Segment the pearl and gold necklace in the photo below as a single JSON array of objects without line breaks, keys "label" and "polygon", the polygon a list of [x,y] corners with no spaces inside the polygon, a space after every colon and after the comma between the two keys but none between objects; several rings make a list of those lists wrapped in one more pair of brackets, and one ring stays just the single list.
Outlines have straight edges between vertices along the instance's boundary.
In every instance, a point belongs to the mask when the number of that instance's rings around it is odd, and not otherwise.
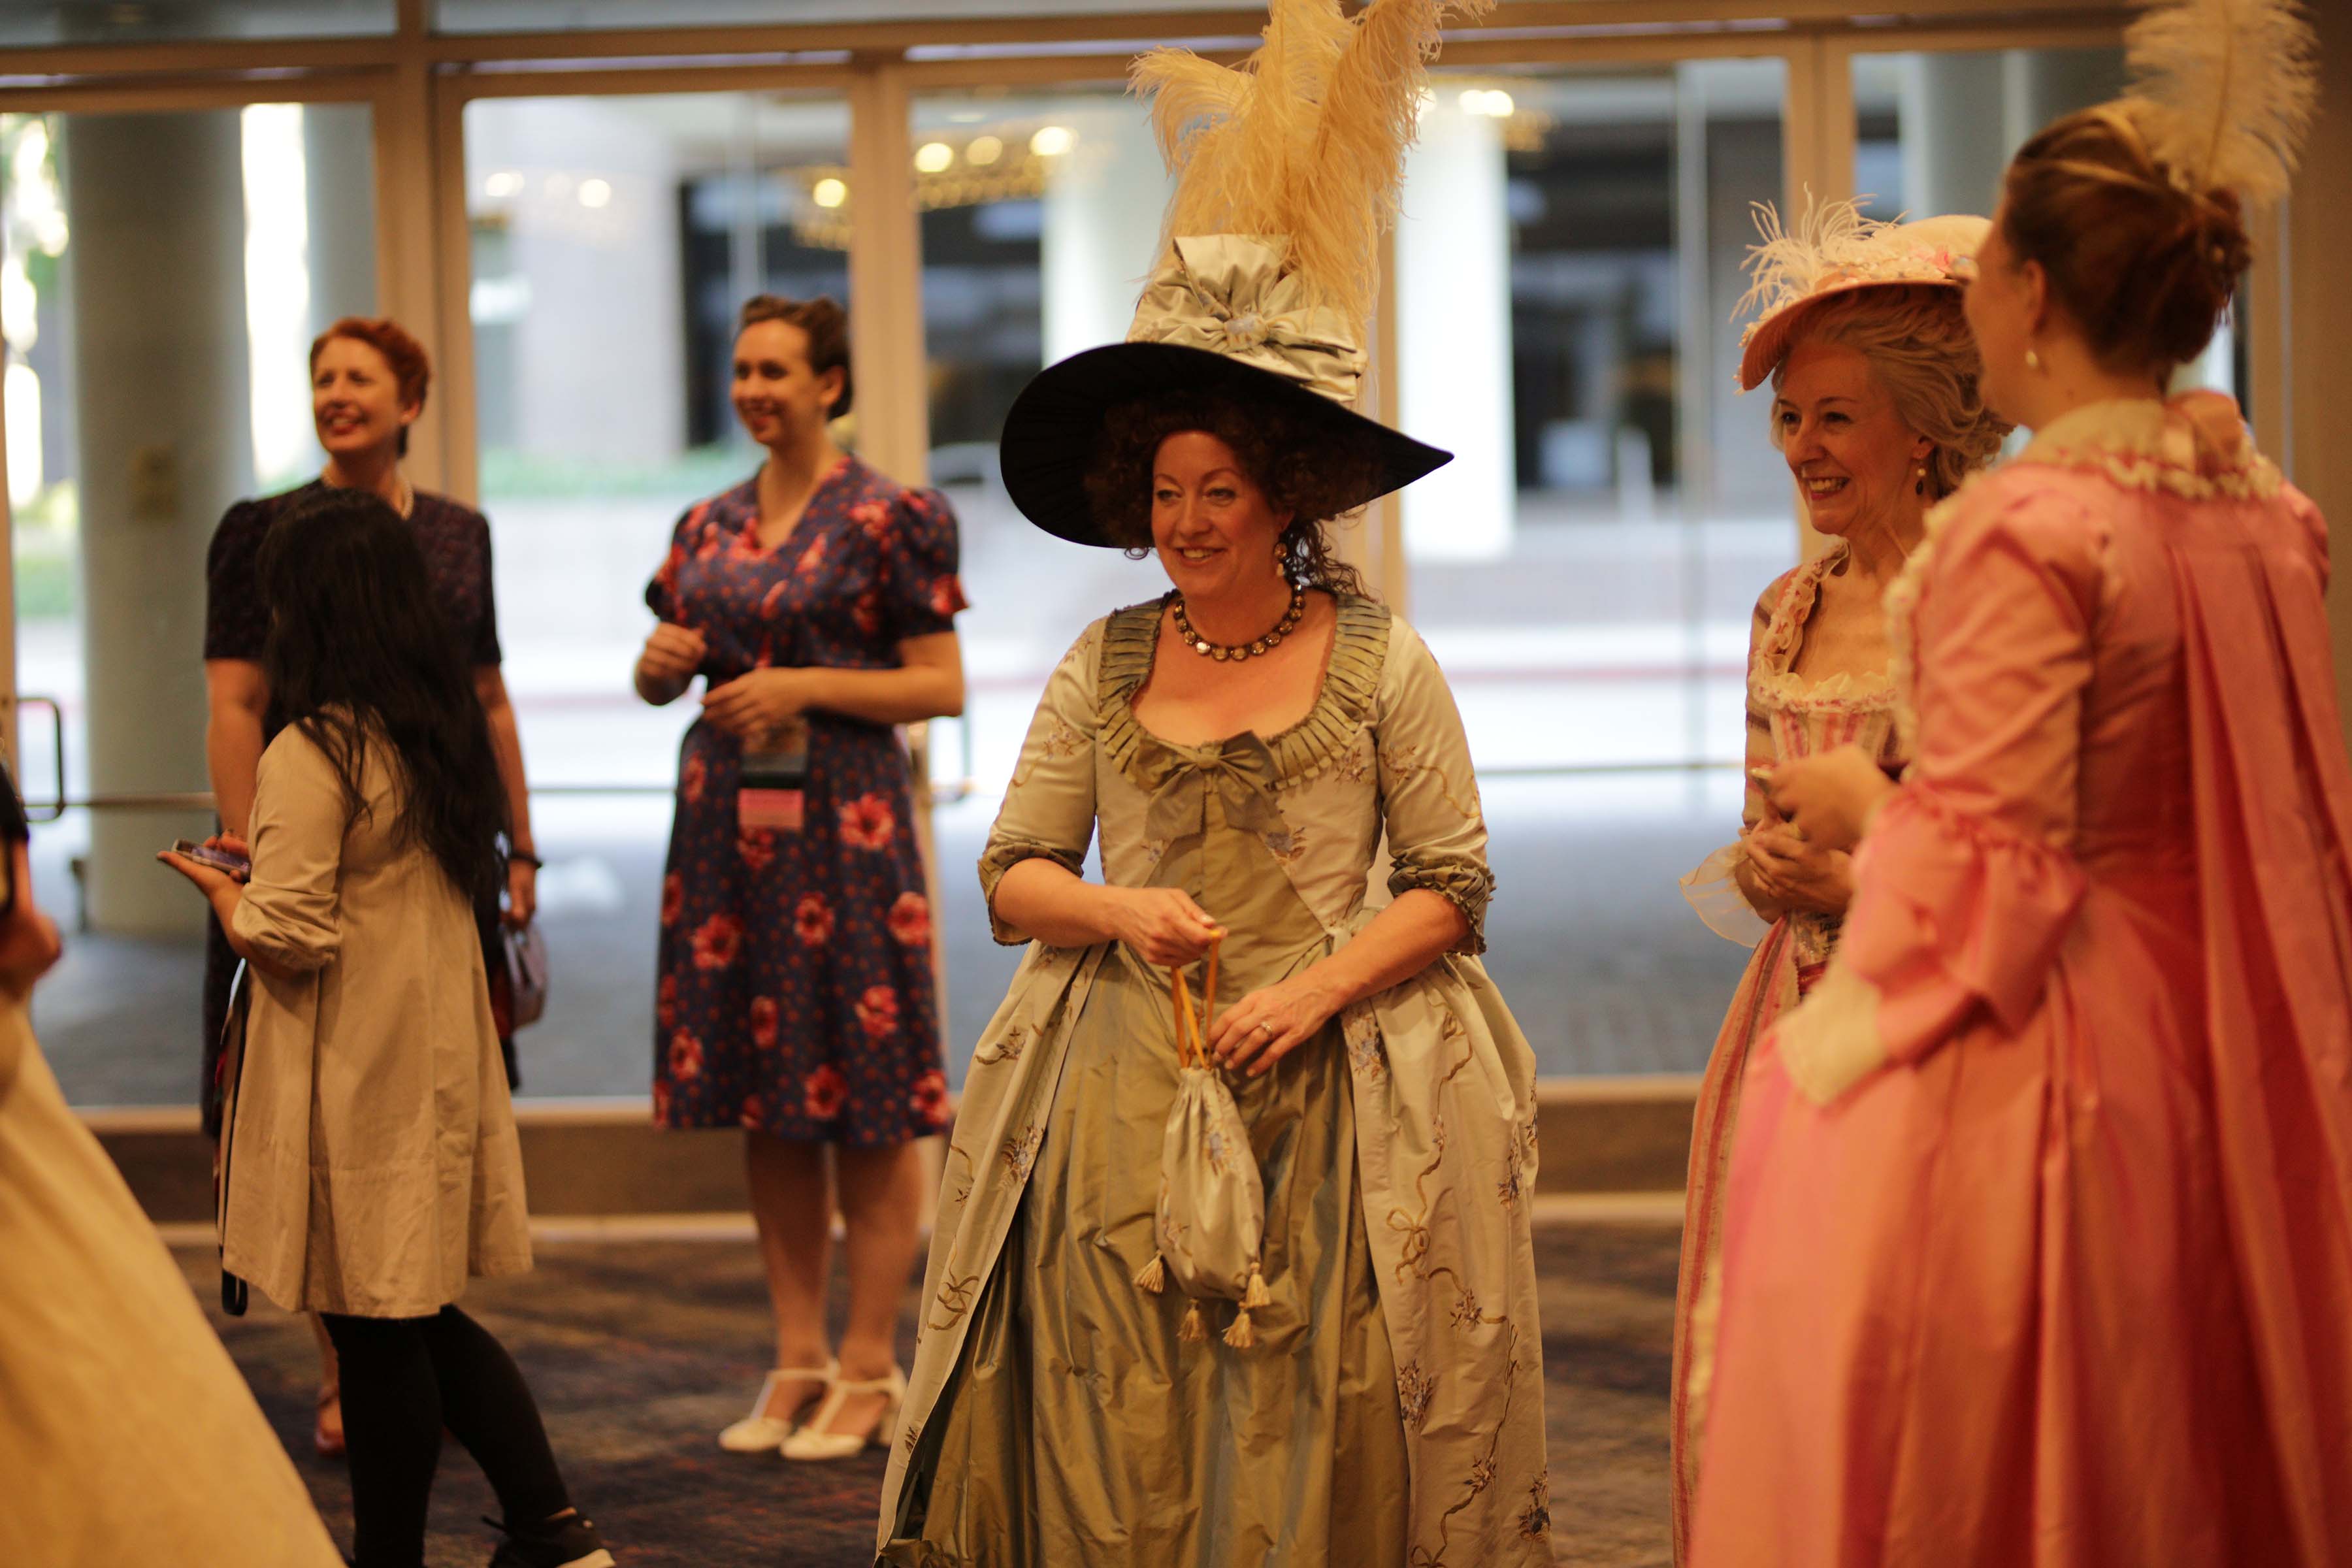
[{"label": "pearl and gold necklace", "polygon": [[1173,597],[1173,618],[1178,636],[1198,654],[1222,661],[1237,661],[1265,653],[1281,643],[1284,637],[1297,627],[1303,616],[1306,601],[1305,588],[1294,585],[1287,608],[1271,631],[1244,644],[1217,645],[1199,635],[1189,621],[1183,596],[1180,591]]}]

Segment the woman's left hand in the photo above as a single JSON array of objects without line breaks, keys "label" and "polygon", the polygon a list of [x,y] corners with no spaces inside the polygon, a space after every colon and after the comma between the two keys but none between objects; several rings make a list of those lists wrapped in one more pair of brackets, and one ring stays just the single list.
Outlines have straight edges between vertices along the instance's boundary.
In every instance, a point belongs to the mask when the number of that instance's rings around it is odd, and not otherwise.
[{"label": "woman's left hand", "polygon": [[1897,788],[1877,763],[1856,746],[1845,745],[1820,754],[1784,763],[1771,770],[1763,785],[1776,810],[1811,844],[1823,850],[1848,850],[1861,838],[1872,810]]},{"label": "woman's left hand", "polygon": [[1843,914],[1853,897],[1849,853],[1827,848],[1793,835],[1786,825],[1760,825],[1743,837],[1742,846],[1757,882],[1769,897],[1787,909],[1830,915]]},{"label": "woman's left hand", "polygon": [[751,735],[806,711],[812,706],[816,671],[794,668],[757,668],[707,691],[702,699],[704,717],[719,729],[740,737]]},{"label": "woman's left hand", "polygon": [[529,861],[518,858],[509,860],[508,870],[508,903],[503,916],[509,928],[520,929],[530,922],[536,911],[536,881],[538,867]]},{"label": "woman's left hand", "polygon": [[1292,1050],[1313,1037],[1337,1011],[1337,1005],[1311,970],[1253,993],[1222,1012],[1211,1026],[1209,1043],[1211,1052],[1222,1067],[1233,1069],[1245,1068],[1253,1078],[1270,1070]]},{"label": "woman's left hand", "polygon": [[167,849],[157,854],[158,859],[187,879],[210,900],[216,900],[225,893],[237,891],[241,887],[241,882],[226,871]]}]

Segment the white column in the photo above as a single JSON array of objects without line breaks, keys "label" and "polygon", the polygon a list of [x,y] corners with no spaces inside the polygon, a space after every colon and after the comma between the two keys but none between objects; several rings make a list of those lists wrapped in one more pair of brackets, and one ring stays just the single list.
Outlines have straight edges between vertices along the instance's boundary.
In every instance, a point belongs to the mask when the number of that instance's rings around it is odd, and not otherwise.
[{"label": "white column", "polygon": [[310,331],[313,336],[341,316],[374,314],[377,293],[373,136],[371,110],[363,104],[311,104],[301,109],[305,176]]},{"label": "white column", "polygon": [[[215,521],[252,484],[244,265],[245,216],[238,112],[231,110],[66,117],[62,173],[74,237],[67,253],[73,304],[89,787],[97,795],[194,792],[206,789],[202,651],[205,553]],[[132,934],[185,934],[200,930],[203,905],[152,858],[175,837],[205,831],[205,814],[125,810],[93,814],[86,887],[88,917],[97,930]]]},{"label": "white column", "polygon": [[1169,184],[1148,121],[1138,105],[1087,102],[1065,105],[1052,121],[1076,133],[1070,151],[1058,156],[1044,197],[1041,249],[1044,363],[1050,364],[1083,349],[1125,340],[1142,286],[1157,261],[1155,249],[1168,194]]},{"label": "white column", "polygon": [[1906,59],[1899,111],[1906,211],[1912,219],[1955,213],[1990,214],[2012,143],[2008,136],[2004,106],[2008,100],[2003,58],[1998,53],[1919,54]]},{"label": "white column", "polygon": [[1517,520],[1511,353],[1510,251],[1505,155],[1498,118],[1466,111],[1444,89],[1422,117],[1419,142],[1408,155],[1402,214],[1396,236],[1401,421],[1407,434],[1454,452],[1455,460],[1406,490],[1402,499],[1406,549],[1409,559],[1493,560],[1508,552]]}]

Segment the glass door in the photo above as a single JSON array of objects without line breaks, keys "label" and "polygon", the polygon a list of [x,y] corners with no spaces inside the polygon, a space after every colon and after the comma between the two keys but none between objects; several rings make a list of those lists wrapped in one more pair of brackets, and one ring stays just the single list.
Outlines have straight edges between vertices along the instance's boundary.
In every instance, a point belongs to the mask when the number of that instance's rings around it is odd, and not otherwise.
[{"label": "glass door", "polygon": [[1754,238],[1750,204],[1781,200],[1785,68],[1780,59],[1726,59],[1610,72],[1546,68],[1439,71],[1410,157],[1396,240],[1397,368],[1402,427],[1457,454],[1454,462],[1402,497],[1411,616],[1446,669],[1477,763],[1499,885],[1489,915],[1489,966],[1552,1076],[1694,1071],[1701,1067],[1747,953],[1703,927],[1681,899],[1676,879],[1738,831],[1747,636],[1758,594],[1797,557],[1787,474],[1766,440],[1764,406],[1733,396],[1742,258]]},{"label": "glass door", "polygon": [[210,831],[203,648],[207,544],[228,505],[309,479],[321,461],[311,437],[306,349],[318,329],[342,313],[372,313],[376,300],[373,111],[367,104],[276,103],[150,112],[0,115],[0,335],[5,335],[5,423],[22,787],[34,813],[33,862],[37,896],[68,930],[67,958],[39,993],[44,1044],[70,1099],[80,1104],[194,1105],[199,1074],[202,905],[152,855],[174,838]]},{"label": "glass door", "polygon": [[739,428],[729,396],[734,323],[741,301],[759,291],[849,301],[849,103],[838,95],[806,92],[700,91],[476,99],[464,108],[465,206],[470,237],[469,310],[481,505],[491,521],[506,679],[519,719],[533,797],[542,926],[560,974],[544,1017],[518,1041],[527,1096],[641,1099],[647,1093],[656,1010],[656,942],[680,738],[698,710],[692,700],[649,708],[633,691],[634,660],[654,621],[643,595],[685,510],[751,476],[762,456]]}]

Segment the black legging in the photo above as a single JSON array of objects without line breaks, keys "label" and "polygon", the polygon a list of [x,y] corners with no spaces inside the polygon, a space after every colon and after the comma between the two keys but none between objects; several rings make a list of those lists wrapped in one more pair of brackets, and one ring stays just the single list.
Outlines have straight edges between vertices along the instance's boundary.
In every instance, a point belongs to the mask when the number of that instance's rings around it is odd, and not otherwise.
[{"label": "black legging", "polygon": [[509,1524],[537,1523],[572,1507],[531,1394],[510,1356],[491,1334],[453,1305],[426,1319],[381,1319],[320,1314],[339,1356],[354,1519],[355,1561],[360,1568],[421,1568],[430,1489],[445,1426],[466,1447],[493,1486]]}]

